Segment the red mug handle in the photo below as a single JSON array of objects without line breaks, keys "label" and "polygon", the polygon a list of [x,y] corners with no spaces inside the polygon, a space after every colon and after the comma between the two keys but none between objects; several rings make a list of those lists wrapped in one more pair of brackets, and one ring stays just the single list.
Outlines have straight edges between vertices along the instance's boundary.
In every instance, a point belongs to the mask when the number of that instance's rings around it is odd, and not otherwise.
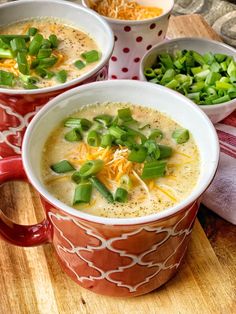
[{"label": "red mug handle", "polygon": [[[34,225],[20,225],[15,223],[8,218],[6,216],[0,208],[0,235],[7,241],[15,245],[27,247],[40,245],[51,241],[51,225],[48,219],[45,218],[43,221]],[[10,157],[0,160],[0,185],[6,182],[13,180],[22,180],[27,181],[27,177],[23,167],[22,160],[20,156],[16,156],[14,157]]]}]

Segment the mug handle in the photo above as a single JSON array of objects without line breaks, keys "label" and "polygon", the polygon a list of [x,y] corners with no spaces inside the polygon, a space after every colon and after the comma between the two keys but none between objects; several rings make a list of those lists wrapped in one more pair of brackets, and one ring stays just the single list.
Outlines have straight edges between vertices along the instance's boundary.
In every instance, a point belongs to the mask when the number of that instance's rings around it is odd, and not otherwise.
[{"label": "mug handle", "polygon": [[[34,225],[20,225],[15,223],[8,218],[0,208],[0,235],[7,241],[15,245],[27,247],[40,245],[46,243],[51,242],[51,234],[52,228],[51,224],[47,218],[46,218],[41,222]],[[17,180],[28,181],[26,174],[23,167],[22,160],[20,156],[13,156],[15,157],[10,157],[0,160],[0,185],[6,182],[13,180]]]}]

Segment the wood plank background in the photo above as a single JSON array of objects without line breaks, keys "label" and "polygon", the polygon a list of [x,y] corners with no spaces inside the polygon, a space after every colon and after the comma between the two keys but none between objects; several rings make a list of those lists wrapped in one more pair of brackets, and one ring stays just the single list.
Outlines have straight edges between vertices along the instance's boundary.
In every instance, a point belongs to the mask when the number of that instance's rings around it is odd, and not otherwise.
[{"label": "wood plank background", "polygon": [[[234,227],[213,214],[209,215],[202,207],[198,216],[205,229],[205,233],[198,220],[196,221],[186,258],[177,275],[165,285],[155,291],[144,296],[128,299],[99,296],[80,287],[64,274],[57,262],[56,257],[50,245],[33,248],[19,248],[6,243],[0,239],[0,314],[7,314],[59,314],[120,314],[127,313],[131,314],[142,313],[154,314],[191,313],[198,314],[218,313],[227,314],[236,313],[235,301],[236,297],[236,233]],[[43,219],[43,211],[38,195],[27,183],[13,182],[0,187],[0,205],[3,211],[16,222],[24,224],[32,224]],[[171,17],[168,37],[196,36],[220,39],[199,15]]]}]

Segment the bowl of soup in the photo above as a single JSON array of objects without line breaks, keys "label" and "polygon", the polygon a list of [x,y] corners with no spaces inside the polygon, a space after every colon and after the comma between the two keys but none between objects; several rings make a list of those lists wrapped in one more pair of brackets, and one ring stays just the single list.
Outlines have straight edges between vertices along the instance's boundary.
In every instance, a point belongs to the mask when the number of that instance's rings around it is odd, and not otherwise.
[{"label": "bowl of soup", "polygon": [[81,6],[64,1],[51,0],[19,1],[1,5],[0,10],[1,17],[0,28],[0,158],[21,153],[22,138],[26,127],[33,116],[49,99],[73,87],[86,83],[106,79],[108,70],[108,62],[113,49],[114,37],[109,25],[96,13]]},{"label": "bowl of soup", "polygon": [[185,97],[167,88],[144,82],[128,80],[112,80],[84,85],[64,93],[48,103],[33,119],[27,129],[23,144],[23,166],[19,157],[2,160],[0,164],[2,182],[13,178],[28,178],[32,185],[40,194],[44,205],[47,218],[34,229],[37,237],[32,233],[24,238],[24,229],[20,236],[3,224],[2,234],[5,239],[19,245],[34,245],[51,242],[65,272],[75,281],[83,287],[100,294],[115,296],[135,296],[147,293],[157,288],[169,280],[177,271],[185,255],[202,194],[210,184],[216,171],[219,155],[218,139],[214,128],[207,116],[193,103]]}]

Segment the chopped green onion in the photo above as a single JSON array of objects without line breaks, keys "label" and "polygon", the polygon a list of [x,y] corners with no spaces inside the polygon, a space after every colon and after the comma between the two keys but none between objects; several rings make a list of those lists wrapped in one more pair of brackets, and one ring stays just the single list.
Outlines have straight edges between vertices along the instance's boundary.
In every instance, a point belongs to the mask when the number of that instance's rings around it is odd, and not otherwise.
[{"label": "chopped green onion", "polygon": [[146,68],[144,71],[144,75],[149,78],[153,78],[156,77],[156,74],[152,68]]},{"label": "chopped green onion", "polygon": [[221,77],[221,75],[219,73],[215,72],[210,72],[206,78],[205,83],[207,85],[212,85],[216,83],[216,81],[220,79]]},{"label": "chopped green onion", "polygon": [[128,190],[130,190],[132,187],[132,181],[128,175],[126,174],[127,175],[123,175],[120,179],[120,186],[125,189]]},{"label": "chopped green onion", "polygon": [[[121,128],[122,126],[125,130],[125,127],[131,127],[129,126],[138,127],[138,121],[132,118],[130,120],[124,121],[121,122]],[[119,117],[118,120],[119,122]]]},{"label": "chopped green onion", "polygon": [[113,203],[114,201],[113,196],[109,190],[107,188],[99,179],[95,177],[92,177],[89,179],[90,181],[93,185],[99,192],[100,194],[108,200],[108,202]]},{"label": "chopped green onion", "polygon": [[128,157],[128,160],[134,162],[140,163],[144,162],[147,156],[147,149],[144,147],[141,146],[137,148],[133,148],[130,153]]},{"label": "chopped green onion", "polygon": [[75,183],[79,184],[82,180],[81,175],[80,177],[79,171],[75,171],[71,177],[71,178]]},{"label": "chopped green onion", "polygon": [[116,139],[115,142],[117,145],[125,146],[129,148],[129,149],[133,149],[132,148],[137,146],[137,145],[134,139],[130,136],[128,136],[126,140],[122,141],[121,139]]},{"label": "chopped green onion", "polygon": [[127,137],[127,132],[122,129],[118,126],[112,126],[110,127],[109,128],[109,133],[117,139],[125,140]]},{"label": "chopped green onion", "polygon": [[14,53],[21,52],[27,52],[27,49],[25,40],[22,38],[15,38],[10,41],[11,48]]},{"label": "chopped green onion", "polygon": [[229,101],[232,99],[228,96],[230,95],[226,95],[221,97],[220,97],[214,100],[212,100],[212,104],[217,104]]},{"label": "chopped green onion", "polygon": [[5,43],[0,37],[0,48],[4,50],[11,48],[10,47],[10,45]]},{"label": "chopped green onion", "polygon": [[160,151],[159,147],[154,140],[148,140],[144,143],[144,147],[148,148],[147,149],[147,154],[156,159],[159,159],[160,155]]},{"label": "chopped green onion", "polygon": [[132,115],[130,108],[122,108],[124,109],[119,109],[118,112],[118,116],[121,120],[126,121],[128,121],[133,120]]},{"label": "chopped green onion", "polygon": [[38,68],[35,69],[35,72],[41,77],[47,79],[51,79],[55,74],[54,72],[47,70],[43,68],[38,67]]},{"label": "chopped green onion", "polygon": [[119,120],[118,116],[115,116],[112,121],[111,124],[113,126],[117,126],[119,122]]},{"label": "chopped green onion", "polygon": [[86,65],[82,60],[78,60],[76,61],[75,61],[74,65],[80,70],[84,68]]},{"label": "chopped green onion", "polygon": [[228,94],[231,99],[234,98],[236,98],[236,87],[232,88],[231,87],[228,91]]},{"label": "chopped green onion", "polygon": [[115,193],[114,200],[118,202],[123,203],[127,202],[128,196],[128,191],[125,189],[120,187],[118,188],[117,189]]},{"label": "chopped green onion", "polygon": [[173,151],[173,150],[170,146],[162,145],[158,145],[160,153],[159,159],[163,159],[168,158],[172,155]]},{"label": "chopped green onion", "polygon": [[[149,80],[149,82],[155,83],[159,84],[157,83],[160,83],[158,78],[156,77],[154,78]],[[146,75],[146,77],[147,77],[147,76]]]},{"label": "chopped green onion", "polygon": [[33,56],[37,55],[38,52],[41,46],[43,40],[43,36],[42,35],[37,33],[33,38],[29,46],[29,55]]},{"label": "chopped green onion", "polygon": [[87,142],[90,146],[94,146],[96,147],[100,146],[101,140],[100,134],[94,130],[92,130],[88,133],[87,138]]},{"label": "chopped green onion", "polygon": [[111,147],[113,139],[113,136],[110,134],[104,134],[104,136],[103,134],[101,138],[101,142],[100,146],[104,148],[109,147]]},{"label": "chopped green onion", "polygon": [[211,71],[214,72],[219,72],[221,69],[221,65],[219,63],[215,62],[213,63],[212,64],[210,68]]},{"label": "chopped green onion", "polygon": [[57,48],[59,44],[59,41],[56,35],[55,34],[51,34],[49,37],[49,41],[51,42],[52,48]]},{"label": "chopped green onion", "polygon": [[30,36],[35,36],[38,31],[38,29],[34,27],[30,27],[32,28],[29,28],[27,34]]},{"label": "chopped green onion", "polygon": [[19,71],[23,74],[28,75],[29,75],[30,71],[30,69],[27,59],[27,54],[24,52],[18,52],[17,55],[17,62]]},{"label": "chopped green onion", "polygon": [[201,72],[202,71],[202,67],[200,66],[196,67],[192,67],[191,69],[191,73],[192,71],[193,75],[195,75]]},{"label": "chopped green onion", "polygon": [[56,63],[58,59],[56,56],[52,55],[52,56],[42,59],[39,59],[38,67],[43,68],[47,68],[51,67],[56,64]]},{"label": "chopped green onion", "polygon": [[175,70],[171,69],[168,69],[164,74],[161,80],[161,84],[165,84],[164,85],[169,82],[173,80],[176,74]]},{"label": "chopped green onion", "polygon": [[170,69],[173,68],[173,62],[171,56],[167,53],[163,53],[161,54],[160,54],[159,58],[161,62],[164,66],[166,69]]},{"label": "chopped green onion", "polygon": [[82,182],[76,187],[74,195],[73,205],[84,203],[89,203],[91,199],[92,191],[92,185],[89,181],[87,182]]},{"label": "chopped green onion", "polygon": [[193,84],[189,87],[189,90],[192,92],[198,92],[202,90],[204,88],[205,84],[203,81],[198,81],[200,82],[197,82]]},{"label": "chopped green onion", "polygon": [[204,59],[200,54],[195,51],[194,52],[193,50],[192,55],[194,59],[198,64],[203,65],[205,64],[205,60]]},{"label": "chopped green onion", "polygon": [[104,161],[99,159],[97,160],[90,160],[84,163],[81,167],[79,171],[80,176],[83,177],[88,177],[93,175],[97,173],[102,169],[104,165]]},{"label": "chopped green onion", "polygon": [[0,48],[0,59],[10,59],[14,58],[14,56],[11,50],[10,49],[6,49]]},{"label": "chopped green onion", "polygon": [[38,67],[39,63],[39,61],[40,60],[36,59],[32,61],[30,67],[32,69],[36,69],[34,68]]},{"label": "chopped green onion", "polygon": [[75,170],[75,169],[67,160],[63,160],[58,163],[51,166],[51,168],[54,172],[59,173],[64,173],[69,172]]},{"label": "chopped green onion", "polygon": [[111,123],[113,119],[113,117],[107,114],[102,114],[100,115],[99,115],[93,118],[93,120],[98,122],[106,126],[109,126]]},{"label": "chopped green onion", "polygon": [[52,49],[48,48],[41,48],[38,53],[37,56],[38,59],[42,59],[50,57],[51,53],[52,53]]},{"label": "chopped green onion", "polygon": [[0,86],[12,86],[13,84],[14,75],[13,73],[1,70],[0,71]]},{"label": "chopped green onion", "polygon": [[193,93],[188,93],[186,96],[190,99],[194,101],[198,104],[200,101],[200,92],[197,92]]},{"label": "chopped green onion", "polygon": [[214,55],[215,58],[217,62],[221,63],[222,62],[227,58],[227,56],[223,54],[218,53]]},{"label": "chopped green onion", "polygon": [[89,130],[92,125],[92,122],[84,118],[76,118],[70,117],[64,122],[64,126],[74,128],[79,128],[81,130],[85,131]]},{"label": "chopped green onion", "polygon": [[99,55],[98,51],[94,50],[90,50],[92,51],[85,52],[81,54],[82,58],[84,58],[88,64],[89,63],[95,62],[99,60]]},{"label": "chopped green onion", "polygon": [[217,81],[215,85],[216,85],[216,89],[226,90],[226,91],[232,87],[233,87],[233,85],[222,81]]},{"label": "chopped green onion", "polygon": [[65,134],[64,138],[68,141],[71,142],[80,141],[82,138],[80,131],[78,128],[75,128]]},{"label": "chopped green onion", "polygon": [[27,43],[30,39],[30,36],[26,35],[17,35],[9,34],[7,35],[0,35],[0,38],[4,43],[9,44],[10,44],[10,41],[15,38],[20,38],[24,39]]},{"label": "chopped green onion", "polygon": [[152,131],[148,138],[151,139],[155,140],[153,139],[160,139],[160,141],[163,137],[163,134],[161,130],[157,129],[156,129],[152,130]]},{"label": "chopped green onion", "polygon": [[67,79],[67,72],[66,70],[62,70],[56,73],[56,77],[57,81],[59,81],[61,83],[65,83]]},{"label": "chopped green onion", "polygon": [[143,179],[154,179],[159,177],[163,177],[165,173],[166,166],[166,162],[162,161],[152,161],[150,162],[146,162],[144,165],[144,166],[141,177]]},{"label": "chopped green onion", "polygon": [[28,84],[34,84],[38,82],[39,80],[39,78],[37,77],[26,75],[25,75],[21,73],[19,73],[19,77],[22,82]]},{"label": "chopped green onion", "polygon": [[30,89],[38,89],[38,86],[32,83],[27,83],[22,86],[26,89],[32,90]]},{"label": "chopped green onion", "polygon": [[179,82],[175,79],[172,80],[164,85],[167,87],[175,90],[179,85]]},{"label": "chopped green onion", "polygon": [[[206,70],[204,70],[200,72],[195,75],[194,74],[194,78],[198,81],[204,81],[206,78],[210,72],[210,70],[208,69]],[[202,88],[204,87],[204,82],[203,83]]]},{"label": "chopped green onion", "polygon": [[43,39],[41,46],[42,49],[45,49],[52,48],[52,46],[51,42],[47,39]]},{"label": "chopped green onion", "polygon": [[188,141],[189,139],[189,131],[186,129],[177,129],[179,130],[175,130],[172,134],[172,138],[176,140],[175,141],[179,144],[182,144]]},{"label": "chopped green onion", "polygon": [[204,54],[203,57],[205,62],[210,65],[215,61],[214,55],[210,52],[208,52]]},{"label": "chopped green onion", "polygon": [[140,139],[143,144],[147,139],[147,137],[143,134],[140,132],[129,127],[125,126],[125,129],[128,135],[129,136],[141,138]]}]

